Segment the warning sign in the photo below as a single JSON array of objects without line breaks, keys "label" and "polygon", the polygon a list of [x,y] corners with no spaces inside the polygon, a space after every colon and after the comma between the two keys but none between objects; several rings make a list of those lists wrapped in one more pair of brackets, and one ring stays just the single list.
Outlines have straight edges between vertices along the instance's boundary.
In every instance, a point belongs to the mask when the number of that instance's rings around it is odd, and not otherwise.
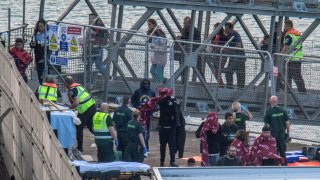
[{"label": "warning sign", "polygon": [[49,24],[51,25],[48,25],[49,32],[48,32],[49,48],[49,49],[53,51],[57,51],[59,50],[58,41],[58,26],[53,24]]},{"label": "warning sign", "polygon": [[67,33],[70,34],[77,35],[81,35],[82,30],[81,27],[69,26],[67,29]]},{"label": "warning sign", "polygon": [[53,33],[50,39],[50,43],[57,43],[57,40],[54,34]]},{"label": "warning sign", "polygon": [[79,43],[78,42],[79,40],[77,35],[71,35],[69,49],[71,52],[78,52],[78,45]]}]

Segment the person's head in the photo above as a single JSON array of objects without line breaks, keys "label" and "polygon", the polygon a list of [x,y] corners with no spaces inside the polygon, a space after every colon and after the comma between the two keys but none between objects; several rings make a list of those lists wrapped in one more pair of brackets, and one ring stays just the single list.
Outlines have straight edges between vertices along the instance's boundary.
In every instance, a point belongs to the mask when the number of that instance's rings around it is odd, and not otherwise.
[{"label": "person's head", "polygon": [[193,158],[189,158],[187,161],[187,163],[188,167],[192,167],[195,166],[195,159]]},{"label": "person's head", "polygon": [[24,43],[22,38],[16,38],[15,41],[15,48],[19,50],[20,50],[24,47],[23,46]]},{"label": "person's head", "polygon": [[268,44],[270,37],[269,35],[265,35],[263,39],[263,44]]},{"label": "person's head", "polygon": [[276,96],[271,96],[270,99],[270,105],[271,107],[276,106],[277,106],[278,102],[278,97]]},{"label": "person's head", "polygon": [[271,129],[270,126],[267,125],[263,127],[262,130],[262,135],[265,139],[266,138],[270,137],[271,133]]},{"label": "person's head", "polygon": [[124,96],[123,99],[122,104],[124,105],[128,105],[130,100],[129,96]]},{"label": "person's head", "polygon": [[139,110],[135,110],[134,112],[133,110],[133,115],[132,116],[134,120],[138,120],[138,119],[140,115],[140,111]]},{"label": "person's head", "polygon": [[157,25],[157,23],[155,19],[151,18],[147,20],[148,29],[149,31],[153,31],[154,29]]},{"label": "person's head", "polygon": [[73,76],[66,76],[65,79],[65,83],[67,87],[70,87],[74,82],[73,78],[71,77]]},{"label": "person's head", "polygon": [[188,16],[184,18],[183,23],[183,28],[185,29],[189,29],[190,27],[191,22],[191,18]]},{"label": "person's head", "polygon": [[56,83],[56,77],[52,75],[47,75],[45,79],[45,82],[50,83]]},{"label": "person's head", "polygon": [[227,153],[228,158],[231,158],[232,159],[236,157],[236,150],[237,150],[235,146],[228,146]]},{"label": "person's head", "polygon": [[226,34],[230,34],[233,30],[234,26],[231,22],[227,22],[225,25],[225,32]]},{"label": "person's head", "polygon": [[232,110],[235,112],[237,112],[241,110],[241,104],[238,102],[233,102],[232,105]]},{"label": "person's head", "polygon": [[103,112],[108,112],[109,111],[109,107],[108,103],[102,103],[100,106],[100,111]]},{"label": "person's head", "polygon": [[235,138],[243,142],[247,142],[248,138],[248,133],[243,129],[241,129],[237,131],[235,136],[237,137]]},{"label": "person's head", "polygon": [[[224,34],[224,28],[222,26],[218,33],[219,34]],[[218,23],[214,24],[214,29],[215,29],[220,25],[219,21]]]},{"label": "person's head", "polygon": [[142,88],[144,90],[149,90],[150,88],[150,81],[147,79],[143,79],[145,80],[142,80],[140,84],[140,88]]},{"label": "person's head", "polygon": [[45,25],[46,23],[44,19],[39,19],[36,24],[34,34],[37,34],[39,31],[41,33],[45,31]]},{"label": "person's head", "polygon": [[225,114],[225,121],[227,125],[230,125],[234,123],[234,117],[233,113],[229,112],[228,112],[226,113]]},{"label": "person's head", "polygon": [[159,96],[164,97],[171,97],[173,93],[173,90],[170,88],[159,88]]},{"label": "person's head", "polygon": [[286,31],[287,31],[293,28],[293,22],[291,20],[287,20],[286,22],[285,20],[284,29]]}]

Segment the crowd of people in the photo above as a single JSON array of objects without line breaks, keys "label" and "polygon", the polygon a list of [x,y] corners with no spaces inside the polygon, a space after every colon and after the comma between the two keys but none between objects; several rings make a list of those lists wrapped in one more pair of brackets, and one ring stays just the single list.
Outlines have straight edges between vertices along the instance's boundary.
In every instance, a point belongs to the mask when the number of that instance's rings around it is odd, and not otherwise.
[{"label": "crowd of people", "polygon": [[[143,162],[145,157],[149,155],[150,122],[155,111],[160,111],[159,124],[160,166],[165,166],[166,148],[168,144],[170,157],[169,166],[178,167],[174,159],[184,157],[184,149],[186,137],[185,127],[186,123],[180,108],[179,102],[173,95],[172,89],[166,88],[159,88],[159,92],[155,93],[150,87],[150,80],[146,79],[141,81],[140,88],[135,91],[131,98],[127,96],[123,97],[122,105],[115,110],[112,117],[108,103],[102,103],[98,109],[94,99],[84,86],[75,82],[71,76],[66,76],[64,80],[67,88],[69,101],[68,105],[69,109],[76,109],[81,123],[76,128],[77,149],[81,152],[83,151],[83,130],[85,125],[94,136],[98,151],[97,156],[99,162],[111,162],[115,160],[115,153],[120,156],[120,160],[131,162]],[[214,112],[209,113],[205,121],[200,124],[195,136],[200,139],[200,152],[202,156],[201,166],[239,166],[262,165],[281,165],[285,164],[286,141],[290,138],[290,125],[286,111],[278,106],[278,99],[273,95],[270,99],[270,108],[266,113],[264,121],[266,125],[262,129],[261,135],[256,138],[253,143],[250,143],[245,121],[250,120],[254,117],[249,110],[238,102],[232,104],[232,112],[225,113],[225,122],[219,125],[218,114]],[[61,94],[53,76],[47,76],[43,83],[44,57],[44,44],[46,40],[45,29],[45,21],[40,20],[36,25],[33,38],[30,44],[35,50],[35,58],[39,81],[41,85],[36,89],[36,95],[41,103],[46,99],[55,102],[61,102]],[[149,19],[147,34],[151,36],[149,40],[153,55],[151,59],[152,65],[150,71],[153,77],[154,82],[160,83],[164,82],[163,74],[167,59],[163,53],[166,49],[165,33],[159,27],[154,19]],[[226,84],[228,88],[233,88],[233,74],[236,73],[238,88],[244,88],[245,82],[245,55],[243,50],[233,50],[240,57],[230,57],[226,71]],[[20,73],[27,83],[26,69],[33,59],[27,51],[23,49],[24,39],[16,38],[15,45],[9,52],[13,57]],[[218,34],[213,38],[211,44],[222,45],[232,37],[229,46],[241,49],[243,45],[240,34],[234,28],[233,23],[225,23],[225,29],[221,28]],[[288,20],[285,24],[286,33],[284,37],[285,41],[282,52],[288,52],[290,46],[294,44],[300,35],[298,31],[294,30],[292,21]],[[302,69],[299,60],[303,55],[300,44],[294,52],[294,60],[289,66]],[[186,16],[180,40],[189,40],[190,18]],[[301,76],[292,75],[289,80],[299,81],[298,86],[299,91],[306,92]],[[219,86],[225,86],[220,71],[215,71],[214,74]],[[214,68],[219,69],[226,64],[227,59],[222,59],[221,63],[217,64],[217,59],[212,60]],[[195,27],[193,41],[200,41],[200,34]],[[208,52],[214,53],[218,52],[219,48],[207,48]],[[102,57],[94,59],[96,66],[101,63]],[[101,38],[98,31],[92,31],[91,35]],[[269,37],[265,37],[263,42],[265,46]],[[190,166],[195,164],[194,160],[190,159]],[[130,103],[136,110],[129,109]],[[198,59],[198,68],[201,68],[201,63]],[[187,48],[187,44],[183,44],[181,48]],[[95,50],[100,53],[100,49]],[[101,71],[106,70],[97,68]],[[215,27],[219,26],[218,22]]]}]

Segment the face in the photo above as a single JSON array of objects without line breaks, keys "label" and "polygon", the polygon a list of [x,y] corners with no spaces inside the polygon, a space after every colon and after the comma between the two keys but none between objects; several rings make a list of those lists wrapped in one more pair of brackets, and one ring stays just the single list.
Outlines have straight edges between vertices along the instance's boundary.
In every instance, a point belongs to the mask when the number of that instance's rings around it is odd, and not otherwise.
[{"label": "face", "polygon": [[234,121],[234,117],[232,116],[231,116],[226,119],[226,123],[230,125],[231,123],[232,125]]},{"label": "face", "polygon": [[147,90],[148,88],[149,90],[149,83],[148,82],[144,82],[143,84],[143,88]]},{"label": "face", "polygon": [[190,20],[189,19],[185,19],[183,22],[184,29],[185,28],[189,28],[190,26]]},{"label": "face", "polygon": [[19,50],[23,48],[23,43],[15,43],[15,48]]},{"label": "face", "polygon": [[231,29],[227,26],[225,28],[225,34],[230,34],[231,33]]},{"label": "face", "polygon": [[262,136],[267,138],[268,137],[272,134],[271,133],[270,131],[263,131],[262,134]]},{"label": "face", "polygon": [[148,24],[148,29],[151,30],[155,28],[155,24],[154,24],[150,22],[146,23]]},{"label": "face", "polygon": [[236,147],[232,146],[231,146],[228,151],[228,156],[232,158],[234,158],[236,155]]},{"label": "face", "polygon": [[45,28],[45,25],[42,23],[38,23],[37,27],[39,31],[40,32],[44,32]]}]

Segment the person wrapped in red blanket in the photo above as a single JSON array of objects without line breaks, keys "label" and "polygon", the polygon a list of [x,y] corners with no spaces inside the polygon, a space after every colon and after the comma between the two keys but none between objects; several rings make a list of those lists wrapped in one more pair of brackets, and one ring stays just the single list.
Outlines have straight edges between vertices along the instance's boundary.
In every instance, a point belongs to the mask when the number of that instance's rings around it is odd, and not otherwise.
[{"label": "person wrapped in red blanket", "polygon": [[230,145],[236,147],[236,157],[240,158],[243,166],[247,166],[252,164],[252,160],[251,155],[249,149],[248,137],[248,133],[243,129],[241,129],[237,131],[235,139]]},{"label": "person wrapped in red blanket", "polygon": [[28,82],[28,79],[26,74],[26,70],[29,65],[32,61],[33,59],[27,51],[23,48],[23,43],[24,45],[23,39],[19,38],[18,37],[15,41],[15,46],[9,50],[9,52],[14,59],[17,67],[21,75],[26,83]]},{"label": "person wrapped in red blanket", "polygon": [[272,165],[280,165],[284,163],[284,159],[280,157],[277,153],[276,145],[276,141],[274,137],[271,136],[271,130],[269,126],[264,126],[262,129],[262,134],[256,138],[251,149],[251,154],[253,162],[253,165],[259,166],[261,165],[265,166]]}]

